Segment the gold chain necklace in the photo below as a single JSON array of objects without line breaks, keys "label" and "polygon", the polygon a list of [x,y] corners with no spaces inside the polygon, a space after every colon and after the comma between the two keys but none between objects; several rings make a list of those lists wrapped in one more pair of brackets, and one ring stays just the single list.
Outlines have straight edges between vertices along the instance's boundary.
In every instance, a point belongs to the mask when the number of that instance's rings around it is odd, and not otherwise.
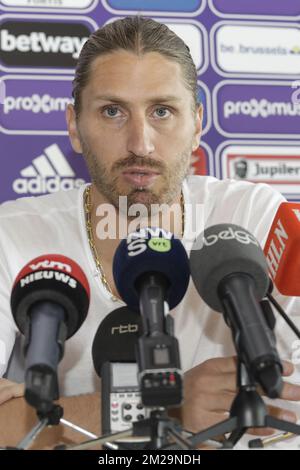
[{"label": "gold chain necklace", "polygon": [[[119,300],[113,293],[111,288],[107,280],[96,246],[94,239],[92,227],[91,216],[91,185],[88,185],[84,191],[84,205],[85,213],[86,229],[89,243],[90,247],[96,266],[101,281],[105,288],[111,296],[111,298],[114,302]],[[182,239],[184,234],[185,220],[185,213],[183,193],[182,191],[180,200],[182,217]]]}]

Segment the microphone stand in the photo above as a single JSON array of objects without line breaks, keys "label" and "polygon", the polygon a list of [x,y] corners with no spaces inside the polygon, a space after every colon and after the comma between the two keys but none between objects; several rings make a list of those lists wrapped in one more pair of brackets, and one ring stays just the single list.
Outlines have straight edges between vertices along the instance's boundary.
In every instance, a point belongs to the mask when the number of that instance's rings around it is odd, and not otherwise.
[{"label": "microphone stand", "polygon": [[[167,415],[166,409],[161,408],[151,412],[150,418],[132,423],[132,428],[118,433],[104,435],[98,438],[86,441],[79,444],[67,446],[56,446],[53,450],[84,450],[92,448],[98,445],[104,445],[111,450],[124,450],[123,443],[118,443],[118,440],[131,437],[150,437],[150,442],[142,450],[162,450],[166,449],[179,450],[190,450],[194,449],[192,438],[183,436],[183,432],[187,433],[187,431],[184,431],[179,423]],[[215,446],[215,448],[223,448],[221,441],[207,440],[203,443]],[[176,444],[169,444],[172,437]],[[190,435],[193,433],[188,433]]]},{"label": "microphone stand", "polygon": [[25,450],[29,449],[32,444],[37,437],[47,426],[51,426],[58,425],[63,415],[63,408],[59,405],[53,404],[51,409],[46,412],[37,411],[37,415],[39,419],[39,421],[24,437],[14,448],[14,446],[6,447],[7,450]]},{"label": "microphone stand", "polygon": [[[277,419],[267,414],[267,408],[263,400],[256,390],[256,385],[245,364],[238,357],[237,381],[239,390],[230,410],[230,417],[226,420],[201,432],[195,434],[187,440],[195,447],[205,441],[226,433],[231,433],[229,437],[224,442],[223,448],[231,448],[237,443],[250,427],[271,427],[282,431],[300,435],[300,425]],[[266,296],[269,301],[283,318],[298,338],[300,339],[300,331],[293,322],[286,314],[282,308],[269,292]],[[273,330],[276,322],[271,306],[265,298],[260,303],[268,326]],[[168,446],[163,449],[173,449],[175,446]]]},{"label": "microphone stand", "polygon": [[[233,447],[247,431],[250,428],[256,428],[271,427],[282,431],[291,432],[300,436],[300,426],[283,420],[278,419],[268,415],[266,405],[256,389],[256,385],[243,362],[238,359],[238,384],[239,390],[230,410],[230,415],[228,419],[194,435],[188,439],[193,448],[206,441],[224,434],[230,433],[230,437],[224,440],[223,449]],[[163,449],[174,449],[174,446],[168,446]]]}]

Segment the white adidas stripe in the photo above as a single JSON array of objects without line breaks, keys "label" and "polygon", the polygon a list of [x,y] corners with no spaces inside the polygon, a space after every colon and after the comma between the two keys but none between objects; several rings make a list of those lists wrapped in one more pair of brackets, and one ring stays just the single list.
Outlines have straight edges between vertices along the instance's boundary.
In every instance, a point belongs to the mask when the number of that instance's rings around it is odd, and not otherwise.
[{"label": "white adidas stripe", "polygon": [[53,144],[45,149],[45,155],[41,155],[33,159],[32,164],[20,171],[21,177],[35,177],[40,176],[44,178],[57,176],[64,177],[75,177],[75,173],[57,144]]},{"label": "white adidas stripe", "polygon": [[66,159],[64,155],[61,151],[57,144],[53,144],[45,149],[45,152],[51,163],[57,172],[61,177],[74,177],[75,175],[74,171],[73,170]]},{"label": "white adidas stripe", "polygon": [[34,177],[38,176],[38,174],[37,172],[32,165],[31,165],[21,170],[21,172],[20,173],[22,177]]},{"label": "white adidas stripe", "polygon": [[56,176],[56,174],[53,168],[50,164],[45,155],[41,155],[33,160],[33,164],[39,174],[43,177],[52,177]]}]

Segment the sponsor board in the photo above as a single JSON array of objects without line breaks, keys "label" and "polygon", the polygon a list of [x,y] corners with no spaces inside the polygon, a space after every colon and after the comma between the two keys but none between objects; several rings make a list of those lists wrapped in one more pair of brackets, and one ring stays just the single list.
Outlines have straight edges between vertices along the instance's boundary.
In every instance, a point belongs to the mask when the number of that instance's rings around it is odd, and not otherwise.
[{"label": "sponsor board", "polygon": [[210,128],[211,126],[212,121],[211,106],[211,99],[210,92],[208,88],[202,81],[198,81],[197,83],[198,87],[198,102],[202,104],[203,108],[203,115],[202,132],[202,136],[206,134]]},{"label": "sponsor board", "polygon": [[[19,197],[41,195],[55,192],[61,190],[68,190],[77,188],[89,180],[89,177],[83,157],[77,154],[72,149],[68,137],[62,136],[38,136],[34,141],[31,136],[21,136],[17,135],[13,137],[2,134],[1,142],[5,151],[1,153],[2,165],[2,169],[0,177],[1,191],[1,202]],[[3,162],[9,160],[9,165]]]},{"label": "sponsor board", "polygon": [[148,0],[144,2],[140,0],[102,0],[103,6],[110,12],[114,14],[120,14],[137,13],[146,12],[153,15],[165,13],[169,16],[197,16],[206,8],[206,0]]},{"label": "sponsor board", "polygon": [[217,169],[217,176],[220,178],[231,178],[239,180],[245,180],[257,183],[266,183],[273,186],[287,197],[295,199],[300,197],[300,143],[290,142],[274,142],[256,141],[252,142],[248,141],[230,141],[219,146],[216,151]]},{"label": "sponsor board", "polygon": [[[175,18],[170,21],[163,18],[155,18],[155,20],[165,24],[181,38],[189,48],[192,57],[196,66],[198,74],[205,72],[208,66],[209,61],[208,38],[206,30],[200,23],[194,20],[183,20]],[[108,20],[107,24],[121,18],[119,16]]]},{"label": "sponsor board", "polygon": [[191,163],[190,174],[197,175],[209,175],[214,173],[213,156],[212,150],[210,148],[207,144],[201,141],[200,145],[197,150],[192,153]]},{"label": "sponsor board", "polygon": [[251,17],[255,18],[262,17],[279,19],[278,17],[295,21],[295,19],[300,18],[300,3],[296,0],[277,1],[271,0],[245,0],[241,1],[235,0],[208,0],[210,9],[217,15],[223,17],[230,17],[247,18]]},{"label": "sponsor board", "polygon": [[279,78],[299,77],[300,73],[300,26],[295,23],[277,23],[263,22],[259,23],[249,22],[235,22],[235,23],[223,21],[216,24],[212,29],[210,39],[211,43],[212,65],[216,72],[222,76],[235,77],[251,77],[260,75],[262,76]]},{"label": "sponsor board", "polygon": [[0,78],[0,104],[1,106],[4,102],[6,95],[6,84],[3,78],[1,76]]},{"label": "sponsor board", "polygon": [[0,0],[0,8],[5,11],[36,11],[34,12],[43,11],[66,11],[74,13],[85,13],[89,12],[97,6],[99,0]]},{"label": "sponsor board", "polygon": [[0,130],[5,133],[10,134],[30,134],[34,135],[39,134],[56,134],[67,135],[66,121],[65,114],[68,103],[72,102],[71,94],[72,90],[72,77],[16,75],[6,75],[2,80],[6,87],[6,95],[0,108]]},{"label": "sponsor board", "polygon": [[276,81],[249,81],[227,80],[219,83],[213,91],[213,116],[216,129],[223,135],[227,137],[233,136],[246,137],[289,137],[298,138],[300,126],[300,103],[292,101],[292,83]]},{"label": "sponsor board", "polygon": [[74,69],[80,52],[89,35],[97,28],[97,24],[91,19],[84,17],[73,17],[45,15],[30,15],[26,20],[20,15],[3,15],[0,18],[1,27],[0,32],[0,69],[6,72],[11,72],[70,73],[74,73]]}]

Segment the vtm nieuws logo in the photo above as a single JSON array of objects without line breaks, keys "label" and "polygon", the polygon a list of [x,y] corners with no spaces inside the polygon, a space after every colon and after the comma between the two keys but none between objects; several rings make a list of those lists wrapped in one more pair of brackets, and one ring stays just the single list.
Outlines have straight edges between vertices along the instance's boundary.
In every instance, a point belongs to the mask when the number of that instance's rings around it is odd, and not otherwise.
[{"label": "vtm nieuws logo", "polygon": [[83,46],[91,32],[86,24],[71,22],[67,23],[35,21],[37,22],[26,22],[8,20],[1,23],[0,32],[0,55],[1,65],[5,67],[33,67],[41,69],[45,67],[66,69],[75,67],[80,52]]},{"label": "vtm nieuws logo", "polygon": [[68,190],[80,187],[80,186],[86,182],[80,178],[76,178],[76,175],[65,156],[57,144],[53,144],[44,149],[44,153],[38,156],[32,160],[32,164],[21,170],[21,177],[13,181],[13,190],[18,194],[34,194],[32,195],[40,194],[53,193],[62,190]]}]

